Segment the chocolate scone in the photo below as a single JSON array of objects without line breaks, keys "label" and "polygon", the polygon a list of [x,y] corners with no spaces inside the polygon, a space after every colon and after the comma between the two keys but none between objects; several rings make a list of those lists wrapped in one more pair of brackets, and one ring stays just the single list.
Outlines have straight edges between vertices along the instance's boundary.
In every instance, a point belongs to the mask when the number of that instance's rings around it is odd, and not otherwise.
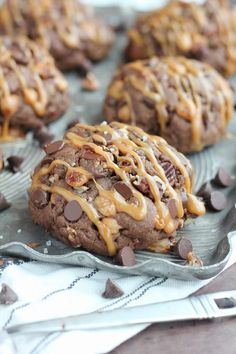
[{"label": "chocolate scone", "polygon": [[203,203],[191,194],[192,183],[191,179],[192,171],[190,163],[183,155],[170,146],[160,137],[150,136],[138,128],[115,122],[109,125],[105,124],[94,126],[77,124],[66,133],[64,139],[45,146],[45,150],[47,154],[36,169],[32,178],[32,185],[29,192],[30,198],[29,205],[33,221],[42,226],[58,239],[75,247],[82,247],[87,250],[102,255],[113,256],[126,245],[135,249],[145,249],[166,252],[175,244],[175,238],[176,230],[182,227],[187,217],[194,217],[204,214],[205,210]]},{"label": "chocolate scone", "polygon": [[152,12],[137,19],[136,23],[132,29],[128,32],[129,42],[127,49],[127,58],[130,60],[145,59],[154,55],[161,56],[185,56],[206,62],[226,76],[232,75],[236,70],[236,14],[229,4],[227,0],[207,0],[203,4],[189,3],[178,1],[171,2],[161,9]]},{"label": "chocolate scone", "polygon": [[48,49],[56,61],[56,64],[62,69],[70,69],[77,68],[88,69],[89,65],[89,61],[98,61],[106,56],[111,46],[114,39],[114,35],[112,29],[91,13],[90,9],[83,5],[77,0],[44,0],[40,1],[34,0],[6,0],[0,8],[0,34],[11,34],[21,33],[28,36],[32,39],[41,41]]},{"label": "chocolate scone", "polygon": [[108,121],[117,120],[121,122],[136,125],[140,127],[149,133],[161,135],[172,145],[180,151],[185,152],[201,151],[205,146],[214,144],[218,142],[233,114],[233,94],[229,83],[216,71],[207,64],[183,57],[164,57],[159,59],[153,56],[153,58],[124,65],[115,75],[108,89],[104,106],[104,115]]},{"label": "chocolate scone", "polygon": [[7,37],[1,37],[0,42],[0,86],[1,90],[0,95],[0,141],[6,141],[13,140],[28,131],[40,129],[44,125],[57,119],[66,111],[69,102],[68,97],[67,82],[55,66],[53,58],[49,55],[45,49],[25,37],[17,37],[13,38]]}]

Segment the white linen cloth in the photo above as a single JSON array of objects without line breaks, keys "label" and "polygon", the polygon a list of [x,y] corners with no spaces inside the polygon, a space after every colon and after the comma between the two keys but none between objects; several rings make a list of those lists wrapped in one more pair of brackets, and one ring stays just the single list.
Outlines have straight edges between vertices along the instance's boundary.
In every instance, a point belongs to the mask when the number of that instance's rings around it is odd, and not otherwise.
[{"label": "white linen cloth", "polygon": [[[17,265],[10,265],[3,270],[0,279],[0,285],[5,282],[18,294],[19,299],[14,305],[0,305],[0,327],[4,328],[15,324],[91,312],[100,309],[108,310],[116,308],[138,306],[142,305],[184,298],[208,283],[211,280],[197,281],[185,281],[145,276],[123,276],[117,273],[82,267],[75,267],[30,261],[21,263]],[[58,354],[62,353],[75,354],[96,354],[107,353],[126,340],[144,329],[148,325],[138,325],[126,326],[124,317],[124,326],[119,328],[113,328],[98,330],[88,330],[72,331],[64,334],[58,333],[46,335],[17,335],[13,337],[18,354]],[[106,281],[108,277],[115,281],[124,291],[124,295],[117,299],[104,299],[101,295],[104,290]],[[233,249],[227,267],[233,264],[236,260],[236,236],[232,240]],[[0,345],[0,354],[7,354],[1,351],[1,343]]]}]

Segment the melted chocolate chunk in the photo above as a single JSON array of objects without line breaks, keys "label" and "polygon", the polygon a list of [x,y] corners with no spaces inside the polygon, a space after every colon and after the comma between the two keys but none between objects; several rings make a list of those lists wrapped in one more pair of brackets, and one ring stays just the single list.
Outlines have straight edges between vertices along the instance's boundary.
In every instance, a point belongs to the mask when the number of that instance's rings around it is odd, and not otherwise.
[{"label": "melted chocolate chunk", "polygon": [[34,132],[34,137],[39,143],[41,147],[45,145],[46,144],[50,143],[53,139],[54,138],[54,134],[50,132],[48,128],[46,126],[42,126],[40,129]]},{"label": "melted chocolate chunk", "polygon": [[56,141],[50,144],[44,146],[44,149],[46,153],[50,155],[51,154],[56,153],[56,152],[61,150],[64,146],[65,144],[63,140],[58,140],[60,141]]},{"label": "melted chocolate chunk", "polygon": [[11,172],[16,173],[20,171],[21,171],[21,166],[24,160],[22,157],[14,155],[11,156],[7,158],[7,163],[8,163],[7,167]]},{"label": "melted chocolate chunk", "polygon": [[222,168],[220,168],[217,173],[215,177],[212,181],[212,182],[218,186],[223,187],[229,187],[232,183],[232,179],[229,173]]},{"label": "melted chocolate chunk", "polygon": [[114,184],[114,188],[118,193],[122,195],[125,200],[127,200],[131,198],[132,196],[132,191],[127,185],[125,182],[118,182]]},{"label": "melted chocolate chunk", "polygon": [[168,202],[168,206],[171,217],[174,219],[177,217],[178,207],[177,209],[177,204],[175,199],[170,199]]},{"label": "melted chocolate chunk", "polygon": [[116,263],[123,266],[128,266],[128,267],[132,266],[136,264],[135,256],[134,252],[132,248],[128,246],[126,246],[120,250],[117,254],[114,260],[115,260],[115,264]]},{"label": "melted chocolate chunk", "polygon": [[186,260],[188,259],[188,255],[191,251],[192,253],[192,244],[190,240],[182,237],[183,238],[180,238],[174,248],[174,253],[182,259]]},{"label": "melted chocolate chunk", "polygon": [[49,198],[48,193],[39,188],[36,188],[31,194],[31,199],[34,204],[36,207],[41,209],[41,208],[45,207],[48,203]]},{"label": "melted chocolate chunk", "polygon": [[7,284],[3,283],[2,286],[2,288],[0,294],[0,304],[9,305],[13,304],[14,303],[18,300],[18,296],[17,295]]},{"label": "melted chocolate chunk", "polygon": [[218,191],[213,191],[206,200],[206,204],[208,208],[214,211],[222,211],[226,206],[226,199],[223,193],[222,193]]},{"label": "melted chocolate chunk", "polygon": [[0,191],[0,212],[4,210],[9,208],[11,205],[6,199],[2,193]]},{"label": "melted chocolate chunk", "polygon": [[109,278],[108,278],[106,282],[106,285],[105,290],[102,294],[103,297],[105,298],[109,298],[109,299],[121,297],[124,293],[122,289],[114,282]]},{"label": "melted chocolate chunk", "polygon": [[75,125],[80,123],[80,121],[77,117],[77,119],[75,119],[68,123],[67,128],[68,129],[70,129],[75,126]]},{"label": "melted chocolate chunk", "polygon": [[76,200],[73,200],[66,204],[66,205],[64,209],[64,215],[67,220],[71,222],[75,222],[75,221],[79,220],[82,215],[83,211],[80,205]]}]

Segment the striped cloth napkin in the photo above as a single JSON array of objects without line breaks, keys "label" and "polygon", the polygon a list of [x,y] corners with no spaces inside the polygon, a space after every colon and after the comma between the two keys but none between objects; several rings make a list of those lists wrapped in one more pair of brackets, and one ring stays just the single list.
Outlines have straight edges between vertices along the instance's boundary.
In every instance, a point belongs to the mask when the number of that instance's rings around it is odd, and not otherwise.
[{"label": "striped cloth napkin", "polygon": [[[22,323],[91,312],[99,310],[109,310],[136,306],[138,311],[138,306],[154,303],[185,298],[207,284],[211,280],[199,281],[184,281],[172,279],[144,276],[124,276],[117,273],[82,267],[77,267],[28,261],[19,260],[15,262],[6,262],[1,271],[0,284],[6,283],[17,293],[19,300],[11,305],[0,305],[0,328],[4,329],[9,326]],[[107,353],[129,338],[144,329],[148,325],[138,325],[126,326],[124,317],[124,326],[119,328],[113,328],[98,330],[87,330],[73,331],[66,333],[57,333],[45,335],[16,335],[12,336],[18,354],[47,354],[64,353],[68,350],[70,354],[96,354]],[[108,277],[116,282],[125,293],[122,297],[115,299],[106,299],[102,297]],[[227,268],[236,261],[236,238],[232,238],[233,250]],[[0,354],[8,354],[3,349],[3,341],[0,345]]]}]

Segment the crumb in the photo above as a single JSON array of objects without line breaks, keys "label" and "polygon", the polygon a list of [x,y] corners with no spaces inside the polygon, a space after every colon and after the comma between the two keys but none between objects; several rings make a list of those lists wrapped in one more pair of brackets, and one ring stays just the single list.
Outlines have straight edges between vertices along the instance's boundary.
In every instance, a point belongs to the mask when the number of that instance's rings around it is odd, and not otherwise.
[{"label": "crumb", "polygon": [[88,73],[85,78],[85,79],[82,80],[81,86],[83,90],[88,91],[96,91],[98,90],[100,86],[99,82],[96,77],[93,73]]}]

